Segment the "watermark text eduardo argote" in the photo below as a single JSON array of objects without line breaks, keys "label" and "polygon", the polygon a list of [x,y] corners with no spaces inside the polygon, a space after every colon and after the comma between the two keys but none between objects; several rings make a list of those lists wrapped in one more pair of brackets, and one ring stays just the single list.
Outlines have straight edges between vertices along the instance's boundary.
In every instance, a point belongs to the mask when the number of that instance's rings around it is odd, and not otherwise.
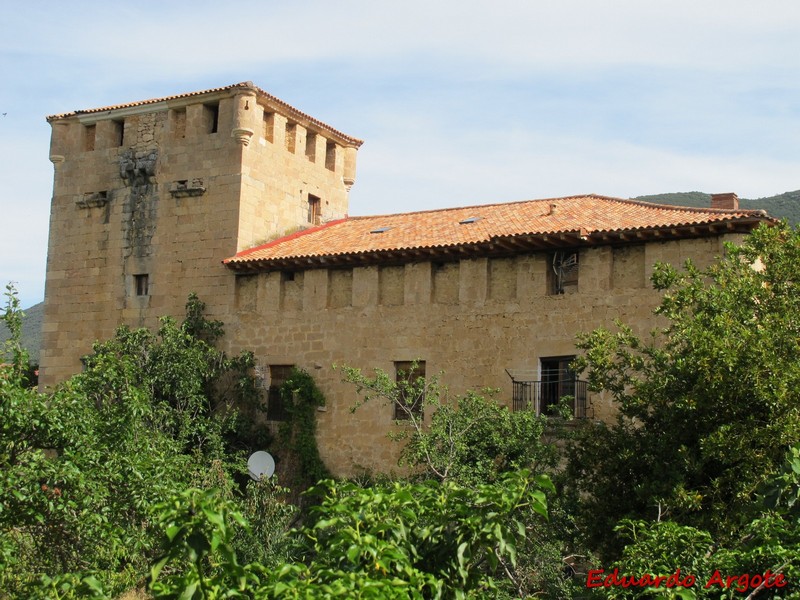
[{"label": "watermark text eduardo argote", "polygon": [[783,573],[773,573],[768,569],[764,573],[731,575],[723,574],[717,569],[706,581],[698,581],[694,575],[688,574],[682,575],[680,568],[670,575],[654,575],[650,574],[634,575],[620,574],[618,569],[608,572],[602,569],[593,569],[588,572],[587,576],[586,587],[591,588],[601,587],[644,588],[676,588],[680,587],[690,588],[700,584],[705,588],[733,589],[738,592],[746,592],[760,587],[768,589],[781,588],[785,587],[788,583]]}]

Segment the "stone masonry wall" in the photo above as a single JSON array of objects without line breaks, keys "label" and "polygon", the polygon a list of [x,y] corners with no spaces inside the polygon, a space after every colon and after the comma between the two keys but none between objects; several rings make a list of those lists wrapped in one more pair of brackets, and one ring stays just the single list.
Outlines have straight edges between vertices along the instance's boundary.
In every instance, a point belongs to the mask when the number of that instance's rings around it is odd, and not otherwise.
[{"label": "stone masonry wall", "polygon": [[[321,218],[343,215],[347,209],[347,193],[355,175],[355,148],[345,148],[319,135],[313,136],[313,151],[306,147],[307,129],[301,124],[296,124],[296,149],[290,153],[284,146],[285,117],[259,104],[252,88],[236,88],[232,91],[162,102],[152,105],[76,115],[53,121],[50,155],[56,169],[51,211],[40,379],[43,389],[80,370],[80,357],[90,352],[93,342],[110,338],[119,324],[156,328],[160,315],[182,316],[188,295],[195,291],[206,304],[209,316],[226,321],[237,304],[234,278],[221,261],[252,244],[309,225],[309,198],[319,198]],[[277,131],[270,142],[262,122],[265,114],[272,114]],[[287,306],[292,306],[292,294],[287,292]]]},{"label": "stone masonry wall", "polygon": [[[260,274],[255,285],[250,276],[237,278],[239,291],[249,297],[228,327],[235,350],[252,349],[261,365],[292,364],[310,371],[325,394],[329,405],[319,414],[319,441],[322,457],[334,472],[343,476],[364,469],[379,471],[395,470],[399,447],[385,436],[394,428],[407,426],[394,424],[392,408],[375,401],[350,412],[357,399],[354,387],[341,382],[341,373],[333,369],[333,364],[355,366],[369,372],[376,367],[394,375],[394,361],[425,360],[428,377],[439,372],[452,395],[486,387],[498,388],[500,402],[511,404],[511,373],[536,373],[540,357],[575,355],[575,334],[622,320],[644,334],[657,325],[652,312],[661,297],[648,285],[653,263],[658,260],[680,265],[689,257],[702,266],[721,253],[721,238],[664,242],[618,248],[601,247],[581,251],[578,292],[554,296],[548,293],[546,253],[499,259],[477,259],[445,264],[419,263],[390,268],[368,267],[340,270],[313,270],[288,276],[279,272]],[[593,418],[609,419],[615,410],[601,394],[591,396]],[[343,304],[343,280],[351,281],[348,302]],[[403,282],[402,302],[396,302],[398,280]]]}]

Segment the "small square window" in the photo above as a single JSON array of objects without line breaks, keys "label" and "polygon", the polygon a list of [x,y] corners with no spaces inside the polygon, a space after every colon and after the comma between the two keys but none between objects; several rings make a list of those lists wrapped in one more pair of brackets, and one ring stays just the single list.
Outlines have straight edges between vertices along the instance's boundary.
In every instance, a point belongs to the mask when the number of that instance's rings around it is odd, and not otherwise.
[{"label": "small square window", "polygon": [[145,296],[149,295],[149,274],[136,274],[134,276],[135,290],[136,296]]},{"label": "small square window", "polygon": [[399,393],[398,401],[394,405],[394,420],[410,420],[412,415],[416,418],[422,417],[423,413],[426,361],[395,361],[396,381]]}]

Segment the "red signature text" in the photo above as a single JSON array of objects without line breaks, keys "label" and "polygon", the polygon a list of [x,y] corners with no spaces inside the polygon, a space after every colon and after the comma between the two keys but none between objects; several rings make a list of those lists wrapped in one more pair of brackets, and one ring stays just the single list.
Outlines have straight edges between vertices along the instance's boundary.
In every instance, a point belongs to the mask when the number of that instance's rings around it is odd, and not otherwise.
[{"label": "red signature text", "polygon": [[[609,587],[620,587],[625,588],[634,587],[647,588],[651,587],[656,588],[663,586],[667,588],[689,588],[694,586],[696,582],[696,576],[689,574],[682,576],[680,568],[670,575],[661,575],[643,574],[638,576],[634,575],[621,575],[617,568],[607,574],[604,569],[593,569],[587,573],[586,588]],[[738,592],[744,592],[761,588],[771,589],[785,587],[788,583],[783,573],[773,573],[769,570],[763,573],[734,575],[725,576],[716,569],[713,574],[704,585],[705,590],[717,586],[721,589],[733,589]]]}]

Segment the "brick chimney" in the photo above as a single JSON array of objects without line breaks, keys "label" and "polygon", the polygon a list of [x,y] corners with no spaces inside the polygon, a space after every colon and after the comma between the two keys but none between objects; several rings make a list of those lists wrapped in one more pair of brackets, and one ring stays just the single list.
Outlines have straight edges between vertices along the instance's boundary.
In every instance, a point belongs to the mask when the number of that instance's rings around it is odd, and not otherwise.
[{"label": "brick chimney", "polygon": [[730,193],[719,193],[711,195],[711,208],[715,209],[739,210],[739,200],[736,193],[728,192]]}]

